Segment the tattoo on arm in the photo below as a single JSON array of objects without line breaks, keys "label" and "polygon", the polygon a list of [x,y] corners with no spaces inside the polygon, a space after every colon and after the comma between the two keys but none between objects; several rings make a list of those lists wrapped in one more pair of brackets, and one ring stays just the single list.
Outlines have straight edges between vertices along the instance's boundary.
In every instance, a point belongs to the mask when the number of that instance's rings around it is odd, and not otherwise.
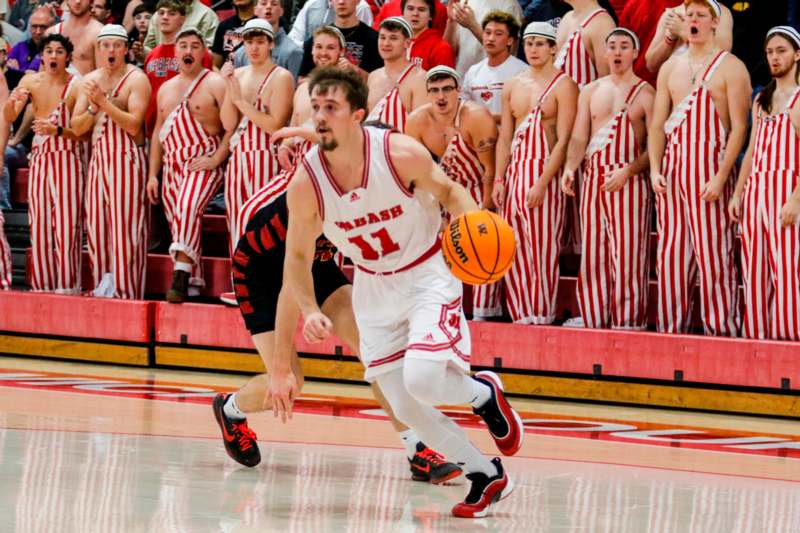
[{"label": "tattoo on arm", "polygon": [[476,150],[479,152],[487,152],[493,150],[495,145],[496,145],[497,139],[496,137],[491,137],[489,138],[483,139],[478,142]]}]

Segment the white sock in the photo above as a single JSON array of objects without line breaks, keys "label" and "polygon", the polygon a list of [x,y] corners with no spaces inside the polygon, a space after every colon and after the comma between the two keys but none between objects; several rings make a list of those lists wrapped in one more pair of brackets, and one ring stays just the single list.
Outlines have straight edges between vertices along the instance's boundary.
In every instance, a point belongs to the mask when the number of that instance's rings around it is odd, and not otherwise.
[{"label": "white sock", "polygon": [[189,273],[191,273],[192,268],[192,264],[179,261],[175,261],[174,266],[174,270],[181,271]]},{"label": "white sock", "polygon": [[478,408],[485,404],[491,397],[491,390],[489,386],[482,382],[472,378],[473,397],[469,402],[474,408]]},{"label": "white sock", "polygon": [[417,449],[417,443],[421,442],[419,438],[416,434],[413,429],[408,429],[398,434],[406,450],[407,456],[410,459],[412,459],[416,453]]},{"label": "white sock", "polygon": [[239,409],[236,403],[235,398],[236,394],[231,394],[228,398],[226,402],[223,407],[223,411],[226,416],[230,419],[236,421],[241,421],[246,419],[246,414]]}]

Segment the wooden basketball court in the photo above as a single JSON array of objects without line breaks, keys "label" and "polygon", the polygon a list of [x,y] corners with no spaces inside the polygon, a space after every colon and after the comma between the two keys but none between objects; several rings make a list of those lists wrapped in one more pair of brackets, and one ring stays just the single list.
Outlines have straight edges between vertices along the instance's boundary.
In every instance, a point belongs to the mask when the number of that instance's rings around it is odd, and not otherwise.
[{"label": "wooden basketball court", "polygon": [[[467,490],[463,477],[442,488],[412,481],[399,442],[364,386],[308,383],[293,420],[284,426],[268,413],[249,419],[259,438],[263,461],[256,469],[245,469],[226,457],[209,405],[216,391],[234,390],[245,376],[0,357],[0,530],[9,532],[296,531],[458,531],[759,532],[793,532],[800,523],[800,427],[791,420],[514,399],[527,427],[525,445],[516,457],[503,459],[517,487],[510,498],[496,505],[492,517],[474,521],[452,518],[448,510]],[[497,453],[489,436],[469,411],[449,409],[486,453]]]}]

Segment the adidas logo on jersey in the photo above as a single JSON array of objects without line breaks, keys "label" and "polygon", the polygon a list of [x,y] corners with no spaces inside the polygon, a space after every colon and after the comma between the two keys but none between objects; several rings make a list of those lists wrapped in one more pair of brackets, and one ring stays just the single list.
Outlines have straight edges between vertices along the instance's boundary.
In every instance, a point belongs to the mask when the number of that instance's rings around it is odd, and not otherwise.
[{"label": "adidas logo on jersey", "polygon": [[431,333],[429,333],[421,340],[424,342],[433,342],[434,340],[434,339]]},{"label": "adidas logo on jersey", "polygon": [[350,202],[354,202],[360,200],[360,197],[355,191],[351,193],[349,199]]}]

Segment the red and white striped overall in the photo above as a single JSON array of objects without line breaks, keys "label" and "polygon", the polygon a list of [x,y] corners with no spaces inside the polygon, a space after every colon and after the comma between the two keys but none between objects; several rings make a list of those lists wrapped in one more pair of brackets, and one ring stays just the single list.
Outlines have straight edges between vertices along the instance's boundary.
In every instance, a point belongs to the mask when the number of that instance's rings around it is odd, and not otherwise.
[{"label": "red and white striped overall", "polygon": [[[32,252],[32,289],[39,291],[53,291],[64,294],[76,294],[80,292],[80,274],[83,206],[84,172],[82,143],[62,136],[45,136],[35,135],[29,161],[30,170],[28,186],[29,212]],[[51,114],[50,121],[63,128],[70,128],[71,113],[66,104],[66,97],[75,82],[75,78],[70,76],[61,94],[61,101]]]},{"label": "red and white striped overall", "polygon": [[[244,229],[237,226],[238,214],[247,199],[275,178],[281,170],[277,159],[270,150],[270,133],[257,126],[244,115],[230,141],[230,152],[225,180],[225,199],[227,220],[231,237],[230,250],[232,254],[238,242],[234,239],[244,233]],[[278,67],[274,66],[265,77],[258,89],[254,106],[259,112],[266,112],[268,107],[262,103],[262,94]]]},{"label": "red and white striped overall", "polygon": [[219,137],[209,135],[191,113],[188,106],[188,101],[210,72],[204,69],[188,88],[181,102],[165,120],[159,135],[164,150],[163,165],[163,198],[166,217],[170,225],[173,241],[169,250],[174,260],[178,252],[184,252],[193,262],[190,284],[203,287],[201,252],[201,228],[202,216],[208,203],[223,183],[224,170],[218,167],[210,170],[193,171],[188,167],[192,161],[199,157],[212,155],[217,149],[220,141]]},{"label": "red and white striped overall", "polygon": [[400,97],[400,87],[403,82],[417,65],[412,62],[401,74],[390,91],[377,102],[365,121],[378,121],[391,126],[401,132],[405,132],[405,127],[407,115],[407,111]]},{"label": "red and white striped overall", "polygon": [[725,189],[716,202],[708,202],[701,199],[702,187],[716,176],[723,159],[727,140],[727,132],[717,112],[710,92],[706,85],[728,53],[720,52],[710,64],[698,86],[677,105],[665,125],[666,147],[661,170],[667,184],[665,193],[657,195],[658,225],[659,237],[657,257],[658,289],[658,328],[660,332],[675,333],[687,332],[691,325],[692,295],[699,273],[702,319],[706,334],[731,336],[737,333],[738,311],[738,295],[734,262],[734,237],[733,226],[727,212],[727,205],[732,192],[733,180],[729,179]]},{"label": "red and white striped overall", "polygon": [[271,181],[255,192],[242,206],[237,215],[236,227],[238,232],[237,234],[231,234],[231,241],[234,251],[241,236],[245,233],[246,225],[257,212],[271,203],[275,196],[284,190],[293,176],[296,169],[301,163],[304,156],[313,145],[308,141],[304,140],[296,144],[294,148],[293,167],[288,170],[282,171]]},{"label": "red and white striped overall", "polygon": [[546,161],[550,154],[550,149],[542,123],[542,104],[561,79],[567,78],[564,73],[559,72],[549,84],[528,116],[516,130],[512,145],[512,158],[506,173],[506,197],[503,208],[503,215],[515,232],[517,250],[512,266],[505,278],[508,309],[514,322],[529,324],[549,324],[555,319],[555,307],[559,276],[558,260],[564,223],[564,196],[560,189],[560,172],[549,182],[543,204],[532,210],[526,206],[526,194],[543,173]]},{"label": "red and white striped overall", "polygon": [[643,329],[646,325],[648,251],[651,205],[648,177],[646,172],[629,178],[623,188],[614,192],[604,192],[601,187],[614,172],[631,164],[640,156],[640,150],[628,109],[647,82],[640,80],[629,92],[622,108],[594,136],[589,145],[584,163],[584,181],[581,202],[581,231],[583,238],[577,289],[578,302],[585,325],[590,328],[604,328]]},{"label": "red and white striped overall", "polygon": [[5,235],[4,228],[4,224],[5,222],[2,210],[0,210],[0,290],[8,290],[11,288],[12,274],[12,266],[10,248]]},{"label": "red and white striped overall", "polygon": [[[87,176],[86,195],[86,224],[89,254],[95,288],[99,285],[104,274],[111,273],[114,281],[114,297],[128,299],[142,299],[144,294],[146,262],[148,243],[148,217],[149,211],[146,200],[147,158],[144,146],[138,146],[132,136],[104,113],[97,118],[100,122],[99,133],[94,142]],[[125,82],[136,69],[131,67],[112,91],[112,98],[117,97]]]},{"label": "red and white striped overall", "polygon": [[[481,207],[483,188],[482,183],[484,169],[475,150],[469,146],[460,132],[461,123],[460,116],[463,104],[459,101],[459,106],[456,112],[454,126],[456,133],[449,142],[440,160],[440,165],[449,178],[465,187],[475,202]],[[502,306],[501,302],[502,282],[473,286],[473,316],[480,318],[502,316]]]},{"label": "red and white striped overall", "polygon": [[[582,32],[599,14],[608,13],[603,9],[598,9],[588,15],[580,25],[573,32],[561,48],[554,63],[555,67],[564,71],[578,85],[579,89],[596,80],[598,76],[597,71],[583,39]],[[576,251],[581,248],[581,227],[580,208],[582,185],[583,180],[581,170],[577,170],[573,186],[575,193],[575,197],[565,197],[566,206],[565,235],[564,244]]]},{"label": "red and white striped overall", "polygon": [[760,112],[756,133],[752,170],[745,189],[742,208],[742,243],[743,275],[745,287],[745,310],[743,332],[747,338],[800,340],[800,223],[784,228],[781,223],[781,210],[800,182],[800,136],[791,121],[789,112],[800,99],[800,87],[798,87],[783,112],[768,116]]},{"label": "red and white striped overall", "polygon": [[582,37],[582,30],[587,27],[594,18],[603,13],[608,13],[603,9],[597,9],[586,17],[586,19],[573,32],[561,48],[555,60],[554,65],[558,69],[563,70],[581,89],[586,85],[596,80],[598,76],[596,68],[588,51]]}]

